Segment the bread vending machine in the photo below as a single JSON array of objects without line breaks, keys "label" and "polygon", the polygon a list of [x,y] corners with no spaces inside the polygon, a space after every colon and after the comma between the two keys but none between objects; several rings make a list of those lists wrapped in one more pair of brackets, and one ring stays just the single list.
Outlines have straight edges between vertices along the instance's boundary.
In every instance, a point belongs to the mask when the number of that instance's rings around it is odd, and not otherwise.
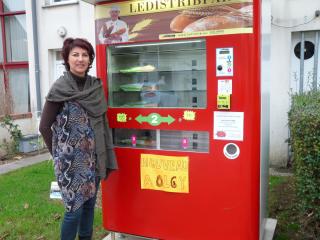
[{"label": "bread vending machine", "polygon": [[261,107],[260,54],[260,1],[252,0],[134,0],[130,1],[98,1],[95,8],[96,18],[97,63],[98,75],[103,81],[108,102],[108,120],[113,132],[114,143],[119,169],[111,173],[108,179],[102,182],[103,222],[106,230],[155,239],[182,240],[212,239],[235,240],[253,240],[262,239],[265,219],[265,176],[260,171],[264,157],[262,153],[264,148],[261,113],[265,110]]}]

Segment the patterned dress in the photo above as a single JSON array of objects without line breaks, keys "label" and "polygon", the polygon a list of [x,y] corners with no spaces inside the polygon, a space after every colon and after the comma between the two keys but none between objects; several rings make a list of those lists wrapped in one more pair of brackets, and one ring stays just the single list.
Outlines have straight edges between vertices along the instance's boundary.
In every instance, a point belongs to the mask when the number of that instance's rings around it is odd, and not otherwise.
[{"label": "patterned dress", "polygon": [[96,191],[95,182],[95,178],[96,156],[94,150],[95,148],[94,133],[89,121],[87,114],[83,108],[76,102],[65,102],[62,111],[57,115],[55,123],[52,125],[53,135],[53,139],[52,148],[54,164],[54,169],[58,184],[60,188],[66,211],[74,211],[80,208],[85,201],[94,196]]}]

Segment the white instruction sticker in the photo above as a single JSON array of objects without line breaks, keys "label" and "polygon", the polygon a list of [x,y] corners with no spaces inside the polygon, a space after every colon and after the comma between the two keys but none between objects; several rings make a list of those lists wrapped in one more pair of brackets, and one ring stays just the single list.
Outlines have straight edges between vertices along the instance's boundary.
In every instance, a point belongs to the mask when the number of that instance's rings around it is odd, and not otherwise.
[{"label": "white instruction sticker", "polygon": [[243,141],[244,123],[244,113],[242,112],[231,112],[219,111],[215,111],[214,114],[214,124],[213,122],[214,127],[213,138],[219,140],[228,140]]},{"label": "white instruction sticker", "polygon": [[218,95],[231,95],[232,93],[232,80],[230,79],[225,79],[223,80],[218,80]]},{"label": "white instruction sticker", "polygon": [[233,65],[234,61],[233,56],[233,48],[217,48],[216,51],[216,76],[220,77],[221,76],[233,76]]}]

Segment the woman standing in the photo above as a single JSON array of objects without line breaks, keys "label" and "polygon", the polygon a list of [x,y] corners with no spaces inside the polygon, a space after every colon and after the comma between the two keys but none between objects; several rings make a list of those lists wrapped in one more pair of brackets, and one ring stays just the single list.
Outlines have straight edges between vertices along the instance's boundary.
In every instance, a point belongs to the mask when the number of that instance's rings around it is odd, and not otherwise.
[{"label": "woman standing", "polygon": [[46,100],[43,110],[40,125],[40,131],[49,150],[53,157],[54,163],[54,169],[58,184],[61,190],[63,201],[66,209],[61,228],[61,240],[74,240],[78,232],[79,239],[83,240],[92,238],[93,227],[94,209],[97,191],[100,180],[106,178],[111,170],[117,169],[117,164],[113,148],[111,132],[108,126],[108,122],[105,114],[107,106],[101,82],[100,80],[87,74],[95,57],[92,45],[87,40],[76,38],[67,38],[63,44],[62,54],[66,71],[53,85],[48,94]]}]

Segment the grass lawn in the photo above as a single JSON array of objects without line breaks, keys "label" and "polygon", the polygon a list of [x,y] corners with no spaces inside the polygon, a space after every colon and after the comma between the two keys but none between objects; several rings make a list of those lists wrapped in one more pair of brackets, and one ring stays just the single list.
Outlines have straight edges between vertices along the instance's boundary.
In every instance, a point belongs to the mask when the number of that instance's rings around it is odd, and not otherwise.
[{"label": "grass lawn", "polygon": [[[53,172],[52,160],[44,162],[3,175],[0,175],[0,240],[52,240],[59,239],[60,226],[64,211],[63,204],[58,200],[49,200],[49,193],[50,184],[55,178]],[[293,177],[286,177],[270,176],[269,183],[269,189],[268,210],[270,218],[274,218],[278,220],[274,240],[308,240],[319,239],[313,237],[301,227],[298,211],[295,206],[296,198],[294,191]],[[102,226],[102,213],[100,208],[96,208],[96,214],[94,226],[94,239],[101,240],[107,233]]]},{"label": "grass lawn", "polygon": [[[53,171],[53,166],[52,161],[45,161],[45,162],[21,169],[4,175],[0,175],[0,240],[52,240],[59,239],[59,235],[61,220],[63,216],[64,210],[63,204],[58,200],[53,200],[49,199],[49,190],[51,181],[55,179]],[[94,239],[101,240],[107,233],[102,226],[102,210],[96,207],[94,227]]]}]

